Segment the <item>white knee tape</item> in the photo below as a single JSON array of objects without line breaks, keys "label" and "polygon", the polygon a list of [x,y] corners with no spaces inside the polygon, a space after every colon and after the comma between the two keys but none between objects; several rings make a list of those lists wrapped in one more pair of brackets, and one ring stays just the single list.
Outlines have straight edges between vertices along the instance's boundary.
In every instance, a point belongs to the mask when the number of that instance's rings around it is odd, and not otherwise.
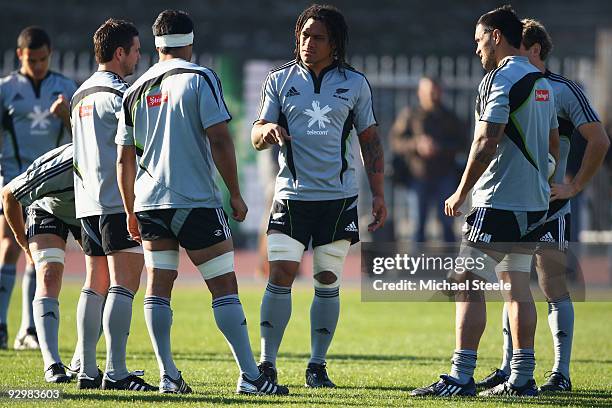
[{"label": "white knee tape", "polygon": [[145,265],[148,267],[161,269],[174,270],[178,270],[179,258],[179,250],[173,250],[153,251],[145,250],[144,255]]},{"label": "white knee tape", "polygon": [[200,272],[205,280],[211,279],[222,275],[234,271],[234,252],[230,251],[197,266],[197,268]]},{"label": "white knee tape", "polygon": [[347,240],[339,240],[331,243],[314,248],[313,263],[313,276],[321,272],[327,271],[331,272],[336,276],[336,280],[331,284],[324,284],[320,282],[315,278],[314,281],[314,287],[324,287],[328,288],[333,287],[339,287],[344,263],[350,247],[350,242]]},{"label": "white knee tape", "polygon": [[139,245],[139,246],[123,249],[116,251],[119,252],[124,253],[128,253],[143,254],[144,253],[143,248],[143,247]]},{"label": "white knee tape", "polygon": [[267,244],[268,260],[271,261],[283,261],[281,260],[290,261],[301,262],[302,256],[305,249],[304,245],[286,234],[271,234],[267,236]]},{"label": "white knee tape", "polygon": [[65,251],[61,249],[57,248],[44,248],[46,249],[32,250],[31,253],[35,266],[35,269],[38,270],[43,266],[48,263],[59,263],[64,265],[65,255]]},{"label": "white knee tape", "polygon": [[494,283],[498,281],[496,273],[496,268],[498,261],[494,258],[488,255],[479,249],[466,245],[462,245],[458,257],[462,258],[463,264],[471,264],[474,266],[470,269],[455,267],[455,273],[460,276],[468,271],[477,276],[484,279],[488,282]]},{"label": "white knee tape", "polygon": [[505,255],[501,262],[497,265],[496,270],[498,272],[520,272],[531,273],[531,268],[532,260],[533,256],[529,254],[510,253]]}]

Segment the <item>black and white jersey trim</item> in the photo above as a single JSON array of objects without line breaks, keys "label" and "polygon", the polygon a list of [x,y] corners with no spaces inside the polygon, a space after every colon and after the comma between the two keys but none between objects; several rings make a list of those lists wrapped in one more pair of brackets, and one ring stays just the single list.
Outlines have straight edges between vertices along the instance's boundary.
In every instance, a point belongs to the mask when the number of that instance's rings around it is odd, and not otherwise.
[{"label": "black and white jersey trim", "polygon": [[93,87],[85,89],[81,91],[72,98],[71,103],[70,109],[71,111],[84,99],[89,96],[99,93],[110,93],[115,95],[119,97],[119,98],[123,98],[123,92],[114,88],[106,86],[93,86]]},{"label": "black and white jersey trim", "polygon": [[579,86],[572,81],[560,75],[548,72],[546,77],[550,80],[556,82],[561,83],[566,85],[576,98],[580,105],[583,112],[585,116],[589,122],[598,122],[600,121],[590,104],[586,96]]},{"label": "black and white jersey trim", "polygon": [[483,88],[480,94],[481,105],[479,115],[479,119],[482,119],[487,105],[488,104],[488,100],[494,79],[497,74],[509,61],[507,58],[501,65],[494,70],[487,74]]},{"label": "black and white jersey trim", "polygon": [[274,68],[270,70],[265,80],[261,90],[260,97],[260,105],[257,118],[260,118],[265,98],[266,86],[270,79],[272,74],[274,73],[290,67],[296,64],[297,62],[296,60],[292,60],[287,62],[280,66]]},{"label": "black and white jersey trim", "polygon": [[67,171],[72,171],[73,165],[72,159],[60,163],[56,167],[52,167],[45,171],[39,174],[33,178],[29,182],[13,191],[16,200],[18,201],[34,189],[39,186],[46,181]]}]

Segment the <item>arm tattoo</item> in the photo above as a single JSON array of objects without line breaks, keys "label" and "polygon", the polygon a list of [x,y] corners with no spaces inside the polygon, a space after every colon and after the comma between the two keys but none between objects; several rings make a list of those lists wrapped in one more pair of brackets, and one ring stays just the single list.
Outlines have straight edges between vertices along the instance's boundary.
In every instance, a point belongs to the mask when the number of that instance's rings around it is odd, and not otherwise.
[{"label": "arm tattoo", "polygon": [[364,166],[367,174],[384,173],[384,152],[378,136],[374,129],[368,129],[359,136],[361,150],[364,162]]},{"label": "arm tattoo", "polygon": [[475,141],[475,147],[471,156],[472,160],[477,161],[487,167],[495,155],[497,150],[497,145],[500,141],[506,124],[491,123],[487,121],[481,134],[477,138]]},{"label": "arm tattoo", "polygon": [[478,146],[474,152],[473,156],[472,154],[472,159],[481,163],[486,166],[491,162],[495,154],[496,153],[484,150],[484,146]]}]

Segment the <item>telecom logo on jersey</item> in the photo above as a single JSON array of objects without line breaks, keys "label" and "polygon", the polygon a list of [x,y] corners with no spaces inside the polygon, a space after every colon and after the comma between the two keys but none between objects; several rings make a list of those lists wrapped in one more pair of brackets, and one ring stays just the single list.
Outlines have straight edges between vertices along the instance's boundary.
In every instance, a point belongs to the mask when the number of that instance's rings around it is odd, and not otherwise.
[{"label": "telecom logo on jersey", "polygon": [[544,90],[536,89],[535,92],[535,100],[539,102],[544,102],[549,101],[549,92],[548,90]]},{"label": "telecom logo on jersey", "polygon": [[149,108],[153,107],[157,107],[161,105],[162,103],[166,103],[168,100],[168,93],[166,92],[162,92],[162,93],[151,95],[146,96],[147,101],[147,105]]},{"label": "telecom logo on jersey", "polygon": [[[332,109],[327,105],[322,108],[321,109],[319,101],[312,101],[312,109],[305,109],[303,113],[309,117],[307,135],[327,135],[329,130],[321,130],[326,128],[326,123],[331,123],[331,121],[327,115]],[[309,129],[316,123],[317,123],[319,130],[313,130]]]}]

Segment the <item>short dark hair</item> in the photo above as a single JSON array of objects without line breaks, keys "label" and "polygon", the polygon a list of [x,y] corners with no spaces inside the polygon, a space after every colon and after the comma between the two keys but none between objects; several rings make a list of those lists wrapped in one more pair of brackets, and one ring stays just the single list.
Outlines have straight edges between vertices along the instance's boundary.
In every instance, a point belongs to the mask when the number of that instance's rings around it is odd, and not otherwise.
[{"label": "short dark hair", "polygon": [[340,64],[345,64],[346,52],[348,41],[348,27],[344,18],[339,9],[331,5],[325,5],[313,4],[302,12],[297,20],[295,28],[295,39],[296,43],[294,52],[296,60],[300,61],[300,40],[301,32],[306,22],[311,18],[324,23],[326,27],[331,42],[335,50],[334,57]]},{"label": "short dark hair", "polygon": [[522,19],[523,26],[522,39],[522,43],[526,48],[530,48],[536,43],[540,45],[540,57],[542,61],[545,61],[548,57],[553,48],[552,39],[541,22],[533,19]]},{"label": "short dark hair", "polygon": [[36,26],[30,26],[23,29],[20,33],[17,39],[17,47],[20,49],[37,49],[42,47],[46,45],[51,50],[51,41],[49,36],[45,30],[40,27]]},{"label": "short dark hair", "polygon": [[516,48],[520,48],[522,36],[522,24],[515,12],[510,5],[504,5],[489,12],[481,16],[476,25],[482,25],[491,30],[499,29],[510,45]]},{"label": "short dark hair", "polygon": [[110,18],[103,23],[96,31],[93,37],[95,57],[98,63],[105,63],[111,61],[117,48],[123,48],[128,54],[133,44],[133,38],[139,35],[137,28],[130,22],[118,19]]},{"label": "short dark hair", "polygon": [[[179,10],[164,10],[157,17],[152,27],[154,37],[155,36],[160,36],[172,34],[190,34],[193,30],[193,23],[190,17],[186,12]],[[171,50],[179,47],[163,47],[158,49],[164,54],[169,54]]]}]

